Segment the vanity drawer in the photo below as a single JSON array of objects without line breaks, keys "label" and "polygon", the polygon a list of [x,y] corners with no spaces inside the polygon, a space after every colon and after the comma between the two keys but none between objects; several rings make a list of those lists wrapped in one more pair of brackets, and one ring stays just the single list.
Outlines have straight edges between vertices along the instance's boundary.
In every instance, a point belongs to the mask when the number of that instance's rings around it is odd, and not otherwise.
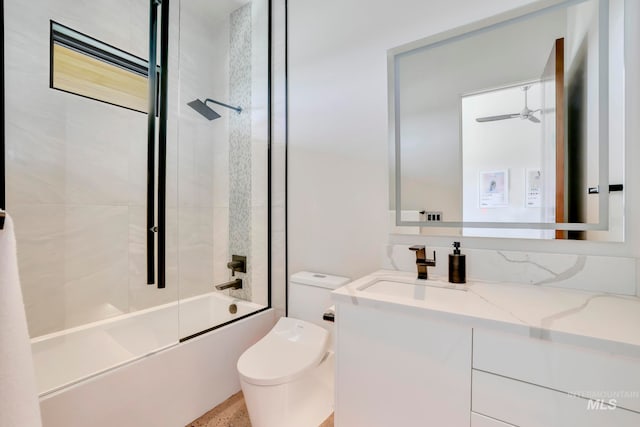
[{"label": "vanity drawer", "polygon": [[473,330],[473,368],[520,380],[588,398],[609,400],[615,398],[618,407],[624,408],[640,412],[640,359],[628,358],[569,345],[516,335],[478,329]]},{"label": "vanity drawer", "polygon": [[498,420],[491,418],[485,416],[474,412],[471,412],[471,427],[517,427],[510,424],[508,424]]},{"label": "vanity drawer", "polygon": [[565,393],[484,372],[473,370],[472,379],[472,411],[481,414],[521,427],[564,427],[569,426],[592,427],[635,427],[640,426],[640,414],[594,401],[577,397],[573,397]]}]

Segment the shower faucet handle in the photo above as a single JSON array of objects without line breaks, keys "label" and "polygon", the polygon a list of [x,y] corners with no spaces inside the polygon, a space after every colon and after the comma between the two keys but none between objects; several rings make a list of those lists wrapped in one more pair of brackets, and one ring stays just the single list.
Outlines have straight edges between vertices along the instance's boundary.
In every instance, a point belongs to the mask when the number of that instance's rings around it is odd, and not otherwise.
[{"label": "shower faucet handle", "polygon": [[228,262],[227,267],[232,271],[231,276],[235,276],[236,271],[237,272],[247,273],[246,264],[246,256],[232,255],[232,261]]}]

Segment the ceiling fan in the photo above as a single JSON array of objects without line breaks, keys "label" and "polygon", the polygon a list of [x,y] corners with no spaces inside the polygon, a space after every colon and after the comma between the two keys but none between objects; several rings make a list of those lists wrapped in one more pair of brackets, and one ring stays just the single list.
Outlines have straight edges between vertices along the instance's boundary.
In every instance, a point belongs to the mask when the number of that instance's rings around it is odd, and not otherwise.
[{"label": "ceiling fan", "polygon": [[527,92],[531,85],[527,85],[522,87],[525,97],[525,104],[523,109],[519,113],[491,116],[476,118],[476,122],[488,122],[508,119],[515,118],[519,118],[523,120],[528,120],[535,123],[540,123],[540,120],[533,114],[540,111],[540,109],[534,110],[530,110],[527,105]]}]

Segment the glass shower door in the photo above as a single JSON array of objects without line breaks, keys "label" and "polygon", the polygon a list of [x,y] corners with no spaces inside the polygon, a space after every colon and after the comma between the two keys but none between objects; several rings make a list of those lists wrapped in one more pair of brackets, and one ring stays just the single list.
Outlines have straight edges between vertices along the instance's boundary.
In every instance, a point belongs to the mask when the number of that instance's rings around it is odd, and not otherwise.
[{"label": "glass shower door", "polygon": [[[178,342],[178,281],[169,277],[164,290],[147,284],[147,185],[148,135],[150,10],[155,2],[146,0],[102,0],[87,2],[63,0],[25,2],[17,0],[5,0],[6,161],[7,210],[15,223],[21,280],[40,391],[44,394]],[[167,253],[177,240],[168,233]],[[159,214],[154,200],[154,218]],[[175,271],[177,267],[169,265],[166,271]],[[157,180],[152,190],[157,193]]]},{"label": "glass shower door", "polygon": [[222,0],[211,2],[200,0],[180,0],[178,101],[178,132],[173,153],[177,158],[177,237],[178,281],[180,285],[180,337],[186,339],[264,309],[269,306],[269,112],[269,2],[265,0]]}]

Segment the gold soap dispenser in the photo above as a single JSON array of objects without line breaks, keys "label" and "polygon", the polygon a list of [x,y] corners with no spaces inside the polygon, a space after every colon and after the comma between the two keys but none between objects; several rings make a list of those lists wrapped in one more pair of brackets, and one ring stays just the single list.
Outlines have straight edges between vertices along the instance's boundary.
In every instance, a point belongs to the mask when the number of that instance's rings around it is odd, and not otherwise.
[{"label": "gold soap dispenser", "polygon": [[452,254],[449,254],[448,275],[448,279],[450,283],[455,283],[457,284],[466,283],[466,255],[461,254],[460,249],[460,242],[453,242],[454,250]]}]

